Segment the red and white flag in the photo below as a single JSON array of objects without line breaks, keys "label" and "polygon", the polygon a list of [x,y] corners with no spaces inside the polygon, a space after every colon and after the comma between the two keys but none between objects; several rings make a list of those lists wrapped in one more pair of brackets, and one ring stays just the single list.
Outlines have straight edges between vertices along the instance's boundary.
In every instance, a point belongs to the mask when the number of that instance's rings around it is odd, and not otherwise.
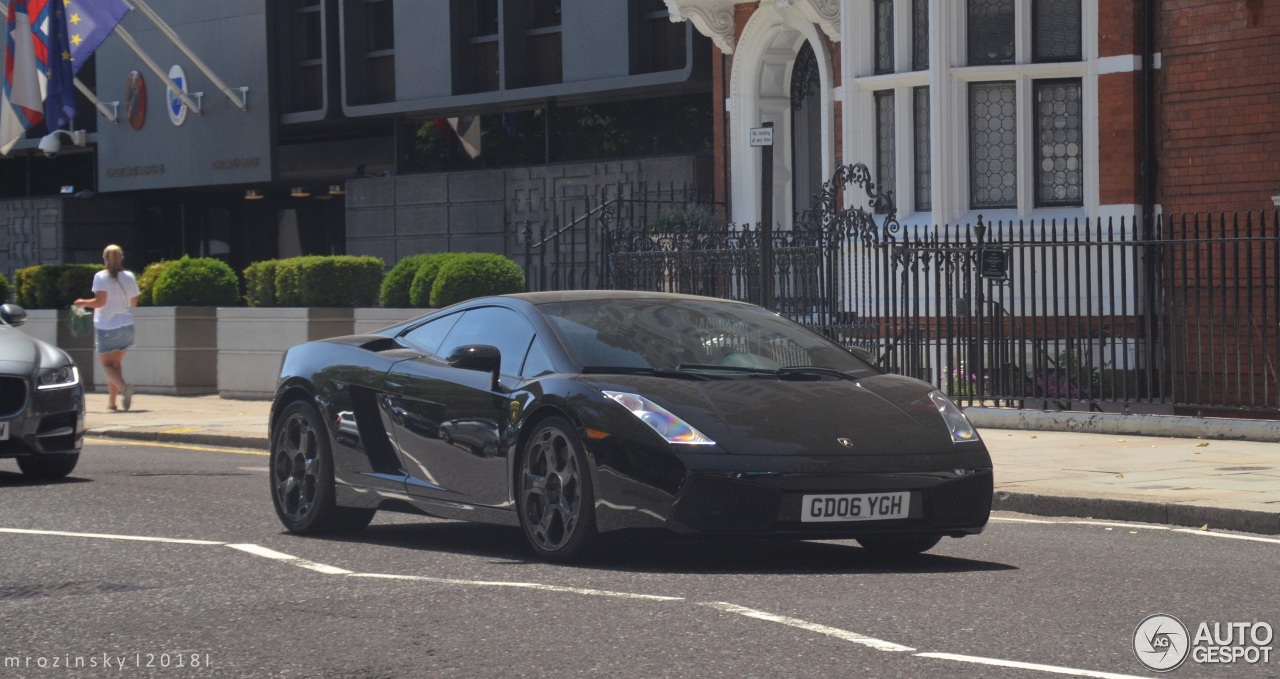
[{"label": "red and white flag", "polygon": [[14,145],[24,137],[27,129],[43,120],[44,96],[44,85],[36,50],[38,41],[32,29],[28,0],[9,0],[5,37],[6,41],[3,86],[3,91],[0,95],[0,155],[7,155]]}]

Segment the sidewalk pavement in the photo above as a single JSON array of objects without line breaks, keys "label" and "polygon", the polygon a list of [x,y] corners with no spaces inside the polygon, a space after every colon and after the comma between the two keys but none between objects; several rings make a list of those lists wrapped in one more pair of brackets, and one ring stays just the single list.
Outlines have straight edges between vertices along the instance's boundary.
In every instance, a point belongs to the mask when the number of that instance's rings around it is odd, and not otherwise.
[{"label": "sidewalk pavement", "polygon": [[[1160,428],[1178,433],[1178,437],[1125,434],[1126,425],[1081,414],[1075,419],[1048,413],[1038,418],[1032,412],[996,413],[984,408],[971,413],[994,460],[996,486],[995,509],[1050,516],[1068,516],[1189,526],[1280,535],[1280,443],[1275,443],[1280,423],[1193,418],[1155,419],[1129,415],[1129,430],[1148,434]],[[216,395],[183,397],[136,394],[131,411],[107,411],[105,393],[86,394],[86,423],[91,437],[110,437],[267,450],[268,401],[222,399]],[[1026,429],[1038,425],[1067,431]],[[1241,435],[1262,440],[1238,440]],[[1003,428],[983,426],[989,422]]]}]

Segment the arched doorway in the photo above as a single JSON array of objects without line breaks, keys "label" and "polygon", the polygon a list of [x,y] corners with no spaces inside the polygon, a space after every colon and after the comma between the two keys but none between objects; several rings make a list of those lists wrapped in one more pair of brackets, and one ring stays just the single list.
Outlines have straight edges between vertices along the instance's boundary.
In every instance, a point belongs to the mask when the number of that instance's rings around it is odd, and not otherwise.
[{"label": "arched doorway", "polygon": [[821,82],[816,55],[807,40],[801,47],[793,64],[790,83],[792,169],[793,167],[792,199],[797,225],[803,224],[804,213],[814,207],[815,197],[823,184],[823,151]]},{"label": "arched doorway", "polygon": [[729,83],[733,220],[739,223],[756,223],[761,220],[762,176],[762,152],[749,146],[749,130],[773,122],[773,220],[776,227],[791,228],[794,217],[813,206],[812,196],[835,167],[832,90],[834,86],[831,52],[817,27],[792,5],[763,4],[754,12],[738,38]]}]

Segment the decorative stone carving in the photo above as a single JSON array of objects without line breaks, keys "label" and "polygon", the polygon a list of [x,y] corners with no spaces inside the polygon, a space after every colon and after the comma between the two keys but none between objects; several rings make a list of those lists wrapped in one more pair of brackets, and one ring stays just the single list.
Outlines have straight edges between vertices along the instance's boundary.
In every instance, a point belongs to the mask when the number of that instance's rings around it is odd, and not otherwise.
[{"label": "decorative stone carving", "polygon": [[834,42],[840,42],[840,0],[775,0],[775,4],[780,10],[793,9],[797,10],[809,21],[815,24]]},{"label": "decorative stone carving", "polygon": [[736,45],[735,33],[734,0],[665,0],[672,22],[691,21],[696,29],[702,34],[710,38],[721,51],[727,54],[732,54]]}]

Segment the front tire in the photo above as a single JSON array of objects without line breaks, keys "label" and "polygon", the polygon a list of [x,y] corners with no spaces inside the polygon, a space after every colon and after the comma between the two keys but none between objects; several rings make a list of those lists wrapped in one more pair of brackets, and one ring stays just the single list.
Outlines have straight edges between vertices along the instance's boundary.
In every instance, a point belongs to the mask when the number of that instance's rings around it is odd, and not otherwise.
[{"label": "front tire", "polygon": [[72,472],[78,463],[79,453],[71,453],[67,454],[50,454],[28,457],[20,457],[16,460],[22,473],[28,478],[35,480],[55,480],[64,478]]},{"label": "front tire", "polygon": [[900,558],[914,556],[927,551],[937,545],[941,541],[941,536],[919,535],[877,535],[860,537],[856,539],[863,549],[878,557],[891,558]]},{"label": "front tire", "polygon": [[310,402],[299,400],[291,403],[284,409],[272,443],[270,473],[272,498],[278,518],[290,532],[302,534],[338,534],[359,532],[371,522],[376,510],[337,507],[332,453],[328,432],[318,411]]},{"label": "front tire", "polygon": [[583,559],[590,554],[598,536],[595,525],[593,487],[583,445],[571,423],[561,417],[553,417],[540,422],[523,449],[517,485],[517,496],[520,521],[527,539],[538,555],[546,560],[564,562]]}]

